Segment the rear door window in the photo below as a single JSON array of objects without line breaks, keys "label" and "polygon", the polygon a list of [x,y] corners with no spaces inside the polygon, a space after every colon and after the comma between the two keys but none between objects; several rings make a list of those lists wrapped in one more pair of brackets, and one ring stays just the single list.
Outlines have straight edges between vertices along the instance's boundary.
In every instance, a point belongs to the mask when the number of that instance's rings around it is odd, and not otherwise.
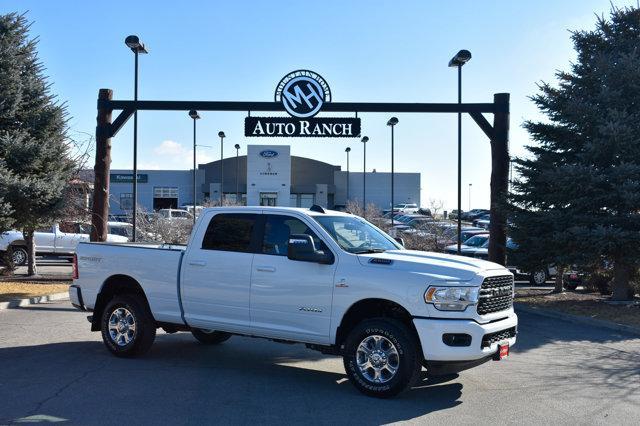
[{"label": "rear door window", "polygon": [[202,249],[211,250],[239,252],[254,252],[257,229],[257,224],[259,215],[255,214],[231,213],[227,214],[218,214],[213,217],[210,222],[205,233],[202,244]]}]

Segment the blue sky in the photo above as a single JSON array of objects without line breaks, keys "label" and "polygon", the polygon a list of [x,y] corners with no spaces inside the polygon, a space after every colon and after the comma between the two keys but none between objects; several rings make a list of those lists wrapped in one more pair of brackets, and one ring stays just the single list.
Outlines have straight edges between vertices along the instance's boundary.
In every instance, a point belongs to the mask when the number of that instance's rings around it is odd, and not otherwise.
[{"label": "blue sky", "polygon": [[[233,100],[272,101],[276,84],[287,72],[304,67],[320,73],[330,85],[334,101],[456,102],[456,71],[447,67],[449,58],[462,47],[472,51],[473,59],[463,68],[463,101],[488,102],[499,92],[511,92],[511,154],[522,155],[529,138],[521,126],[523,120],[540,118],[527,96],[536,93],[536,82],[552,80],[556,69],[567,69],[574,56],[568,30],[593,28],[596,14],[608,13],[610,0],[460,1],[335,1],[313,2],[289,1],[115,1],[107,2],[3,0],[0,12],[25,11],[33,22],[32,35],[40,38],[39,51],[56,94],[68,104],[73,132],[94,133],[98,88],[113,88],[115,100],[133,98],[133,56],[122,42],[128,34],[137,34],[148,46],[151,54],[140,57],[140,100]],[[422,205],[429,205],[429,200],[442,200],[449,211],[456,205],[456,115],[400,115],[396,131],[396,171],[422,172]],[[292,154],[346,166],[345,147],[352,147],[351,170],[362,171],[362,143],[348,139],[244,139],[243,131],[244,114],[203,112],[199,125],[199,144],[213,145],[216,149],[198,148],[199,163],[219,158],[218,130],[226,131],[225,155],[233,155],[232,146],[239,142],[244,153],[248,143],[290,144]],[[192,127],[186,112],[140,112],[139,117],[139,168],[190,169]],[[463,120],[463,209],[468,209],[468,183],[472,183],[472,207],[489,207],[490,150],[486,137],[468,116]],[[362,114],[363,132],[371,138],[367,151],[367,170],[390,171],[390,134],[386,122],[390,114]],[[113,168],[131,168],[132,154],[132,121],[113,139]],[[635,5],[636,0],[612,1],[616,6]]]}]

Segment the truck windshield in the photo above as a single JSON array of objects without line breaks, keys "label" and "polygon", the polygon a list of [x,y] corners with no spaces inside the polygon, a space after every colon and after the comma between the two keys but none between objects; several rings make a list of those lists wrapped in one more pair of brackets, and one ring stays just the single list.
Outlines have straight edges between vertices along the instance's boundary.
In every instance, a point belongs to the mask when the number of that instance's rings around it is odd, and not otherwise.
[{"label": "truck windshield", "polygon": [[396,250],[404,248],[389,236],[378,230],[366,221],[358,217],[348,216],[314,216],[314,219],[326,230],[342,249],[348,252],[356,254],[383,252],[387,250]]}]

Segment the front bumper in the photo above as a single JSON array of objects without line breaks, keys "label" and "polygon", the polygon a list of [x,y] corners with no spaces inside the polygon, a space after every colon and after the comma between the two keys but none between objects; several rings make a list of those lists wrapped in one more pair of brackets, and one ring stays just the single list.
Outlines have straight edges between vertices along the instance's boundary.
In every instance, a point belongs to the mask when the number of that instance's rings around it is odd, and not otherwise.
[{"label": "front bumper", "polygon": [[[425,361],[472,361],[490,357],[497,353],[499,342],[495,342],[487,347],[482,347],[483,336],[516,327],[518,322],[517,316],[512,310],[506,318],[485,324],[480,324],[472,320],[416,318],[413,321],[419,336]],[[467,346],[449,346],[443,342],[443,334],[467,334],[471,336],[471,344]],[[504,340],[512,346],[516,343],[516,336]]]},{"label": "front bumper", "polygon": [[86,310],[82,296],[81,288],[75,285],[71,285],[69,288],[69,297],[72,305],[78,309],[84,311]]}]

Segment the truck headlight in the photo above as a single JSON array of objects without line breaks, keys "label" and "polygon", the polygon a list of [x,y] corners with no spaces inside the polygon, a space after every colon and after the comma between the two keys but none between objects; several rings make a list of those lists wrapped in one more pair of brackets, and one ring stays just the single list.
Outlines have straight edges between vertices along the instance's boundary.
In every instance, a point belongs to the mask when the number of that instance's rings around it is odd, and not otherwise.
[{"label": "truck headlight", "polygon": [[433,286],[428,288],[424,295],[425,302],[428,303],[433,304],[436,309],[446,311],[463,311],[470,305],[478,303],[479,287],[454,287],[456,286],[446,287]]}]

